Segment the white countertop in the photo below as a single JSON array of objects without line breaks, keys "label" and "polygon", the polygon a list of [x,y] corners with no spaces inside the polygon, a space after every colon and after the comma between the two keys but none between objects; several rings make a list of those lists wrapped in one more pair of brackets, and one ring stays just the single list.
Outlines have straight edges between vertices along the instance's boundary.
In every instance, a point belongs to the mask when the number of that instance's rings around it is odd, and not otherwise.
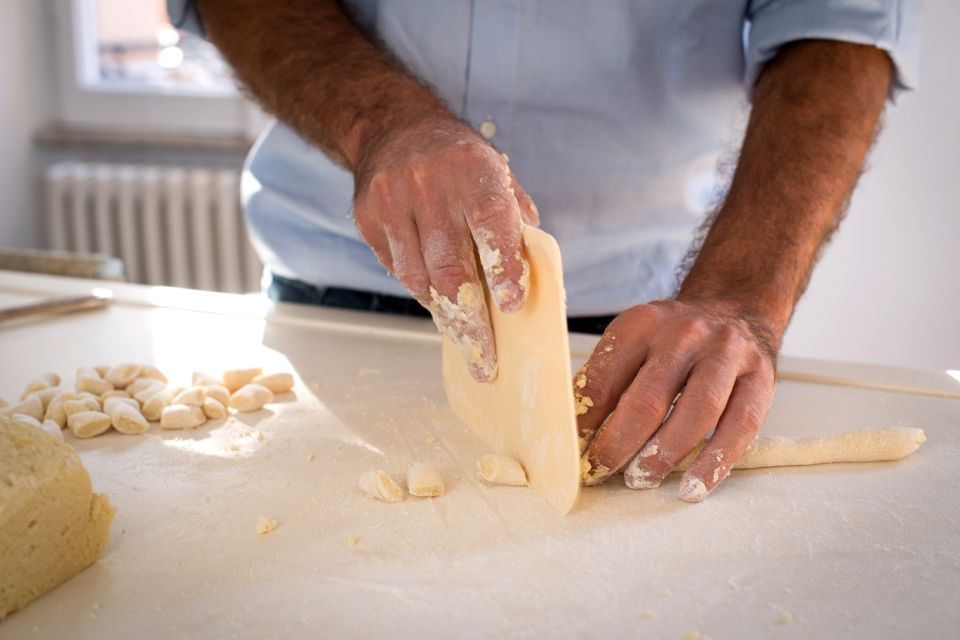
[{"label": "white countertop", "polygon": [[[110,310],[0,325],[0,397],[13,400],[30,377],[52,369],[71,381],[76,366],[138,361],[155,363],[176,381],[199,369],[216,374],[235,365],[294,371],[299,379],[296,395],[260,411],[181,433],[153,430],[144,436],[109,435],[79,442],[67,433],[90,471],[96,490],[107,493],[118,510],[107,552],[97,564],[0,624],[0,638],[341,637],[682,637],[693,630],[711,637],[955,637],[960,635],[960,399],[784,380],[763,431],[771,435],[808,435],[873,426],[924,427],[929,441],[903,462],[737,472],[705,503],[690,506],[676,499],[676,478],[653,491],[632,491],[617,483],[584,491],[581,503],[564,518],[528,489],[484,486],[473,469],[484,446],[457,421],[445,404],[439,373],[439,341],[426,321],[269,303],[257,298],[112,284],[118,299]],[[934,394],[960,393],[960,381],[948,374],[785,359],[785,377],[826,376],[865,386],[894,385]],[[449,482],[447,496],[386,505],[366,498],[354,488],[364,469],[382,466],[399,478],[412,461],[436,461]],[[102,284],[0,272],[0,306]],[[255,519],[263,515],[278,519],[277,531],[257,537]],[[576,366],[588,352],[593,337],[572,336]]]}]

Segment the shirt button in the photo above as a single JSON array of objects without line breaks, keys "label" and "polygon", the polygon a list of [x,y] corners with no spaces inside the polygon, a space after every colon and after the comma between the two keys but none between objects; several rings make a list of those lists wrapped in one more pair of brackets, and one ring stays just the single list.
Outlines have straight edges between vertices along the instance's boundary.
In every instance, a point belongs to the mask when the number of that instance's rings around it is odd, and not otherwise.
[{"label": "shirt button", "polygon": [[491,120],[486,120],[482,122],[479,129],[482,136],[488,140],[489,140],[496,135],[497,129],[496,124]]}]

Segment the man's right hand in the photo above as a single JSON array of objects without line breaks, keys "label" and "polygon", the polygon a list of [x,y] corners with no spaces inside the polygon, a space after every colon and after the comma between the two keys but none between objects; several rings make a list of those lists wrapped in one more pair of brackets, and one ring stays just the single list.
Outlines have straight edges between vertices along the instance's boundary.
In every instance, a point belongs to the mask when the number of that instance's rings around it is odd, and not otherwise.
[{"label": "man's right hand", "polygon": [[486,382],[496,377],[496,349],[474,252],[475,245],[492,297],[501,311],[512,312],[521,309],[529,289],[529,270],[522,245],[521,222],[536,226],[540,223],[535,205],[512,176],[506,159],[466,125],[450,117],[428,117],[412,126],[383,137],[363,151],[355,167],[355,216],[358,230],[381,262],[421,304],[430,310],[439,329],[456,343],[475,379]]}]

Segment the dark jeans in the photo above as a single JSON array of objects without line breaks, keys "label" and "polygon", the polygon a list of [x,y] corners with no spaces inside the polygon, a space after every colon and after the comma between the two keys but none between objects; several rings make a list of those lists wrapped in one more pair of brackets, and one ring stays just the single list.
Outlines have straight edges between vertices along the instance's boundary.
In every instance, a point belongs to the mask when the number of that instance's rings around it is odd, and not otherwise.
[{"label": "dark jeans", "polygon": [[[430,318],[429,312],[413,299],[364,291],[333,287],[318,288],[303,282],[272,274],[267,293],[269,298],[276,301],[369,311],[380,313]],[[606,328],[615,316],[568,317],[568,327],[571,332],[601,334]]]}]

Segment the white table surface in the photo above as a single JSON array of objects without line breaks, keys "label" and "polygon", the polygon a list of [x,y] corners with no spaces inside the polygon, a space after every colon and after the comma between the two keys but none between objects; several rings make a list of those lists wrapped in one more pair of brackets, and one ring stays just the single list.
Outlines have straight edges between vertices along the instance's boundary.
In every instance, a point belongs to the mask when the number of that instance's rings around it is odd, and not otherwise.
[{"label": "white table surface", "polygon": [[[95,490],[107,493],[118,510],[105,556],[95,565],[0,624],[0,638],[210,638],[423,637],[681,638],[694,631],[713,638],[927,638],[960,636],[960,399],[791,381],[782,382],[763,432],[770,435],[808,435],[875,426],[919,426],[929,438],[917,454],[902,462],[735,472],[705,503],[690,506],[676,499],[676,477],[657,490],[632,492],[619,483],[584,491],[581,503],[564,518],[527,488],[487,487],[475,476],[475,461],[485,450],[445,405],[439,371],[439,343],[428,321],[266,303],[251,297],[118,285],[116,303],[106,311],[0,325],[0,397],[13,400],[32,376],[53,369],[72,382],[75,367],[131,361],[153,362],[176,380],[186,381],[193,369],[215,373],[241,365],[296,372],[296,392],[264,411],[210,423],[196,431],[104,436],[79,442],[66,432],[92,475]],[[399,478],[414,461],[437,462],[447,478],[447,496],[386,505],[366,498],[355,489],[360,471],[381,466]],[[918,372],[789,359],[782,370],[952,394],[960,391],[960,381],[945,372]],[[89,282],[0,272],[0,306],[97,285]],[[266,537],[255,534],[257,516],[275,517],[280,527]],[[592,337],[572,336],[576,366],[589,349]]]}]

